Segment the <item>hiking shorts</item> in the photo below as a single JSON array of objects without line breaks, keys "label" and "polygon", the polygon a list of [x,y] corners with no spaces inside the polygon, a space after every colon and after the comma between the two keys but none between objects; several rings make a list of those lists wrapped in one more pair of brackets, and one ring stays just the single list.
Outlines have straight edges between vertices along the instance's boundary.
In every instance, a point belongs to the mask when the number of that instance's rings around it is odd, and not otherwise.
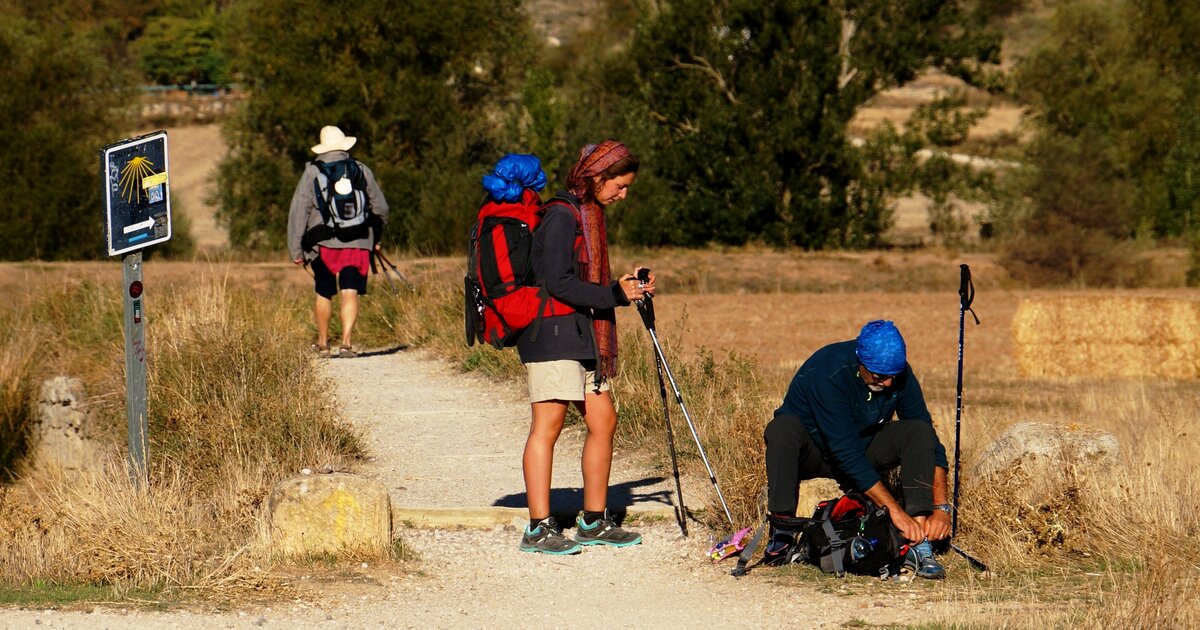
[{"label": "hiking shorts", "polygon": [[583,401],[586,394],[599,394],[611,390],[606,378],[597,385],[595,381],[595,372],[577,360],[555,360],[549,361],[525,363],[527,369],[530,399],[531,403],[554,400],[569,401]]},{"label": "hiking shorts", "polygon": [[311,264],[315,283],[315,293],[329,300],[340,290],[355,290],[359,294],[364,296],[367,292],[367,275],[363,264],[347,264],[342,254],[352,252],[362,252],[368,255],[363,259],[369,261],[369,252],[365,250],[334,250],[334,257],[339,260],[333,265],[338,268],[335,274],[324,259],[325,252],[332,251],[321,247],[321,255],[314,259]]}]

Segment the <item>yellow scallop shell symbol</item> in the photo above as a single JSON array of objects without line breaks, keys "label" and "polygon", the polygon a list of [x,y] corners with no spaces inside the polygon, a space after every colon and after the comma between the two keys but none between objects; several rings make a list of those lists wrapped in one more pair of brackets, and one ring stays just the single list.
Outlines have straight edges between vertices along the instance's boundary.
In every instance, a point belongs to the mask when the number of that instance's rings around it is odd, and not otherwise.
[{"label": "yellow scallop shell symbol", "polygon": [[154,174],[152,161],[144,156],[135,156],[129,160],[122,169],[119,182],[120,194],[128,203],[133,204],[140,202],[142,191],[142,179]]}]

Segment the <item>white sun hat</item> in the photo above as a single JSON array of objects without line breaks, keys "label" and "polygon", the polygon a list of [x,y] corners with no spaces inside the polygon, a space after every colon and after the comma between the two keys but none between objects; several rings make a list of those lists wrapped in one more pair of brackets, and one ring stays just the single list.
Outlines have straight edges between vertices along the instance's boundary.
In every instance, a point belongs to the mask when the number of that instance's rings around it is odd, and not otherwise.
[{"label": "white sun hat", "polygon": [[342,130],[336,126],[324,126],[320,132],[320,143],[310,148],[314,153],[319,154],[335,150],[348,151],[356,142],[357,138],[352,136],[346,136]]}]

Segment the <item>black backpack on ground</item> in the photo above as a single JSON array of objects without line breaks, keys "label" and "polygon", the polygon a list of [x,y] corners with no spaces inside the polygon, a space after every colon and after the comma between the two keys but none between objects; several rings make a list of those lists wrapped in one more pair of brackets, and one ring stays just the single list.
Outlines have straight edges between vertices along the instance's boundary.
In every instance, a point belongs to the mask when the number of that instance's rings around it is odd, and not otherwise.
[{"label": "black backpack on ground", "polygon": [[824,501],[817,505],[812,518],[803,526],[793,561],[801,560],[819,567],[825,572],[842,576],[847,572],[884,578],[898,574],[908,549],[898,531],[892,523],[887,508],[874,505],[869,499],[856,493],[851,493],[838,498]]},{"label": "black backpack on ground", "polygon": [[[748,573],[747,565],[766,530],[771,530],[772,539],[758,564],[775,565],[799,562],[808,563],[841,577],[848,573],[886,578],[898,575],[909,549],[890,519],[887,508],[876,506],[865,496],[852,492],[841,497],[819,502],[811,518],[770,516],[743,551],[732,573],[735,577]],[[779,544],[793,539],[795,544]]]}]

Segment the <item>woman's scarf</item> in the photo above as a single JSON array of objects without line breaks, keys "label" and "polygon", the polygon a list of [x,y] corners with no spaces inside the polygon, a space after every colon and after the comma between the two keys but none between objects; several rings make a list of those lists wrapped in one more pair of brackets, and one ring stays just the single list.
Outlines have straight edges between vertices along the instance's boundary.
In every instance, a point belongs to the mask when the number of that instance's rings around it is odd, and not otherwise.
[{"label": "woman's scarf", "polygon": [[[593,198],[591,187],[591,179],[631,153],[625,145],[615,140],[607,140],[598,145],[590,144],[582,148],[579,160],[567,176],[566,184],[569,191],[582,201],[580,211],[587,259],[583,265],[583,280],[608,287],[612,282],[607,245],[605,208]],[[593,309],[593,330],[598,353],[597,377],[607,379],[616,376],[617,352],[617,340],[614,309]]]}]

